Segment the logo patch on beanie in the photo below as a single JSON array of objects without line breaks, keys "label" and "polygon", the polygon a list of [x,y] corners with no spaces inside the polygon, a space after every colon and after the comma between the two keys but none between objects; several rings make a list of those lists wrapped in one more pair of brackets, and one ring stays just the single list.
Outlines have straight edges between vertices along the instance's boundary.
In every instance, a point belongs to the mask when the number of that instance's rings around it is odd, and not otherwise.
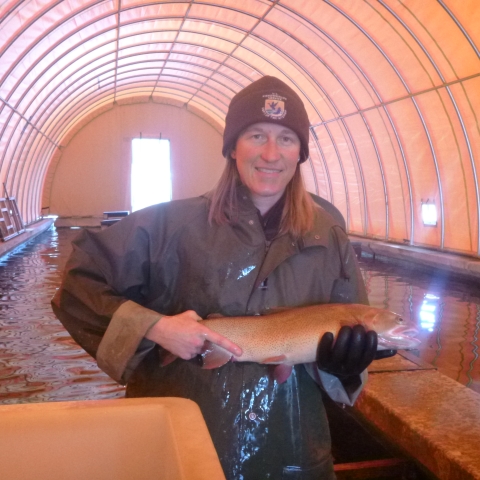
[{"label": "logo patch on beanie", "polygon": [[263,95],[263,98],[265,98],[265,105],[262,109],[263,114],[270,118],[278,120],[283,119],[286,115],[285,102],[286,98],[274,93],[267,95]]}]

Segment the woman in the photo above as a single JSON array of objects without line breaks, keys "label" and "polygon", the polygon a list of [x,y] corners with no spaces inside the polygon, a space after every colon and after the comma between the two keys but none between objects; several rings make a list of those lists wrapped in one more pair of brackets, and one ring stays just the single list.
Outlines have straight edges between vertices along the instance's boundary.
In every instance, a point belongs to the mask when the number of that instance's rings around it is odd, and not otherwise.
[{"label": "woman", "polygon": [[[253,363],[231,363],[214,370],[202,370],[195,359],[207,339],[240,356],[241,348],[196,321],[215,313],[226,316],[263,314],[272,309],[338,301],[343,298],[350,302],[367,303],[366,292],[339,213],[331,204],[305,192],[299,166],[308,156],[309,122],[303,103],[294,91],[275,77],[264,77],[242,90],[232,99],[226,119],[223,153],[228,163],[217,187],[205,196],[153,206],[133,214],[108,229],[93,234],[85,229],[73,244],[74,250],[67,265],[63,282],[52,303],[54,311],[76,341],[97,359],[98,365],[114,379],[127,385],[127,396],[174,396],[190,398],[199,404],[228,479],[334,478],[330,448],[330,435],[318,383],[326,370],[346,378],[355,378],[375,358],[376,334],[359,329],[344,328],[332,349],[333,337],[326,334],[320,343],[318,365],[297,365],[286,383],[278,384],[271,378],[270,366]],[[181,359],[162,367],[162,355],[169,351]]]}]

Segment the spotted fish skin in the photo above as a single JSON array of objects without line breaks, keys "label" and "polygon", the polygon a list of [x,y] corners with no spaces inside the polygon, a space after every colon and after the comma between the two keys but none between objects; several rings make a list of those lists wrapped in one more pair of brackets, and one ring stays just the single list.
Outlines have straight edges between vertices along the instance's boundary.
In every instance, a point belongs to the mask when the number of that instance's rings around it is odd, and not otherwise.
[{"label": "spotted fish skin", "polygon": [[416,348],[420,342],[414,336],[417,330],[398,315],[390,311],[359,304],[323,304],[282,310],[265,315],[213,318],[201,321],[204,325],[226,337],[243,349],[242,355],[237,357],[217,345],[206,342],[203,353],[203,368],[217,368],[231,360],[239,362],[251,362],[290,366],[301,363],[315,362],[318,344],[324,333],[331,332],[336,336],[341,327],[361,324],[368,330],[376,330],[378,337],[379,349],[397,349]]}]

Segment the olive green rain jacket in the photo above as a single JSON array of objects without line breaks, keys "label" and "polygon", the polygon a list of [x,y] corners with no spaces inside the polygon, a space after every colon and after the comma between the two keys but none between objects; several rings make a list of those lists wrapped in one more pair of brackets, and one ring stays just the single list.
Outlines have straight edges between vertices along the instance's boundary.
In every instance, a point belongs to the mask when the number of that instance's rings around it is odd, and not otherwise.
[{"label": "olive green rain jacket", "polygon": [[244,191],[239,196],[239,206],[227,225],[209,225],[207,219],[209,202],[206,196],[156,205],[134,213],[107,229],[94,233],[85,229],[73,243],[73,252],[66,266],[63,282],[52,302],[54,312],[75,340],[96,359],[100,367],[116,380],[127,385],[127,396],[174,396],[192,399],[200,406],[227,477],[232,480],[334,478],[330,448],[330,434],[319,387],[301,364],[297,365],[286,382],[279,384],[271,378],[271,366],[252,363],[231,362],[215,370],[203,370],[195,362],[178,359],[165,367],[160,366],[161,347],[143,337],[147,330],[163,315],[173,315],[192,309],[204,318],[213,313],[231,316],[264,314],[272,309],[330,302],[332,290],[337,279],[348,276],[351,303],[367,303],[366,293],[353,250],[344,231],[324,209],[318,208],[314,230],[297,240],[288,235],[277,236],[269,245],[265,239],[258,212]]}]

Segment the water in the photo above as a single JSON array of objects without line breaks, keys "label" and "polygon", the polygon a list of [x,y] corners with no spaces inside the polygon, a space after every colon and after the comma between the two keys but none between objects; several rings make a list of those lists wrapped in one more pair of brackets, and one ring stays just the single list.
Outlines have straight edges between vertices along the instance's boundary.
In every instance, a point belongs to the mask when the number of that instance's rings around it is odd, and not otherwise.
[{"label": "water", "polygon": [[[50,301],[59,285],[64,265],[71,249],[70,242],[78,231],[66,229],[53,229],[44,233],[25,246],[0,259],[0,404],[95,399],[107,399],[124,397],[124,389],[99,370],[94,360],[75,343],[51,311]],[[419,327],[422,344],[417,353],[424,360],[437,366],[440,372],[480,393],[480,366],[478,362],[478,336],[480,325],[480,287],[474,283],[464,284],[446,279],[413,272],[361,258],[361,266],[372,305],[391,309],[414,321]]]},{"label": "water", "polygon": [[70,241],[78,232],[63,229],[47,231],[25,246],[0,259],[0,404],[118,398],[124,396],[124,387],[119,385],[98,369],[94,360],[73,341],[51,310],[50,301],[60,283],[62,270],[71,248]]},{"label": "water", "polygon": [[419,329],[418,337],[422,342],[416,354],[422,359],[438,368],[441,373],[480,393],[480,365],[478,361],[478,341],[480,325],[480,283],[474,280],[466,281],[443,274],[424,273],[399,266],[372,261],[362,258],[360,262],[371,305],[389,309],[412,321]]}]

